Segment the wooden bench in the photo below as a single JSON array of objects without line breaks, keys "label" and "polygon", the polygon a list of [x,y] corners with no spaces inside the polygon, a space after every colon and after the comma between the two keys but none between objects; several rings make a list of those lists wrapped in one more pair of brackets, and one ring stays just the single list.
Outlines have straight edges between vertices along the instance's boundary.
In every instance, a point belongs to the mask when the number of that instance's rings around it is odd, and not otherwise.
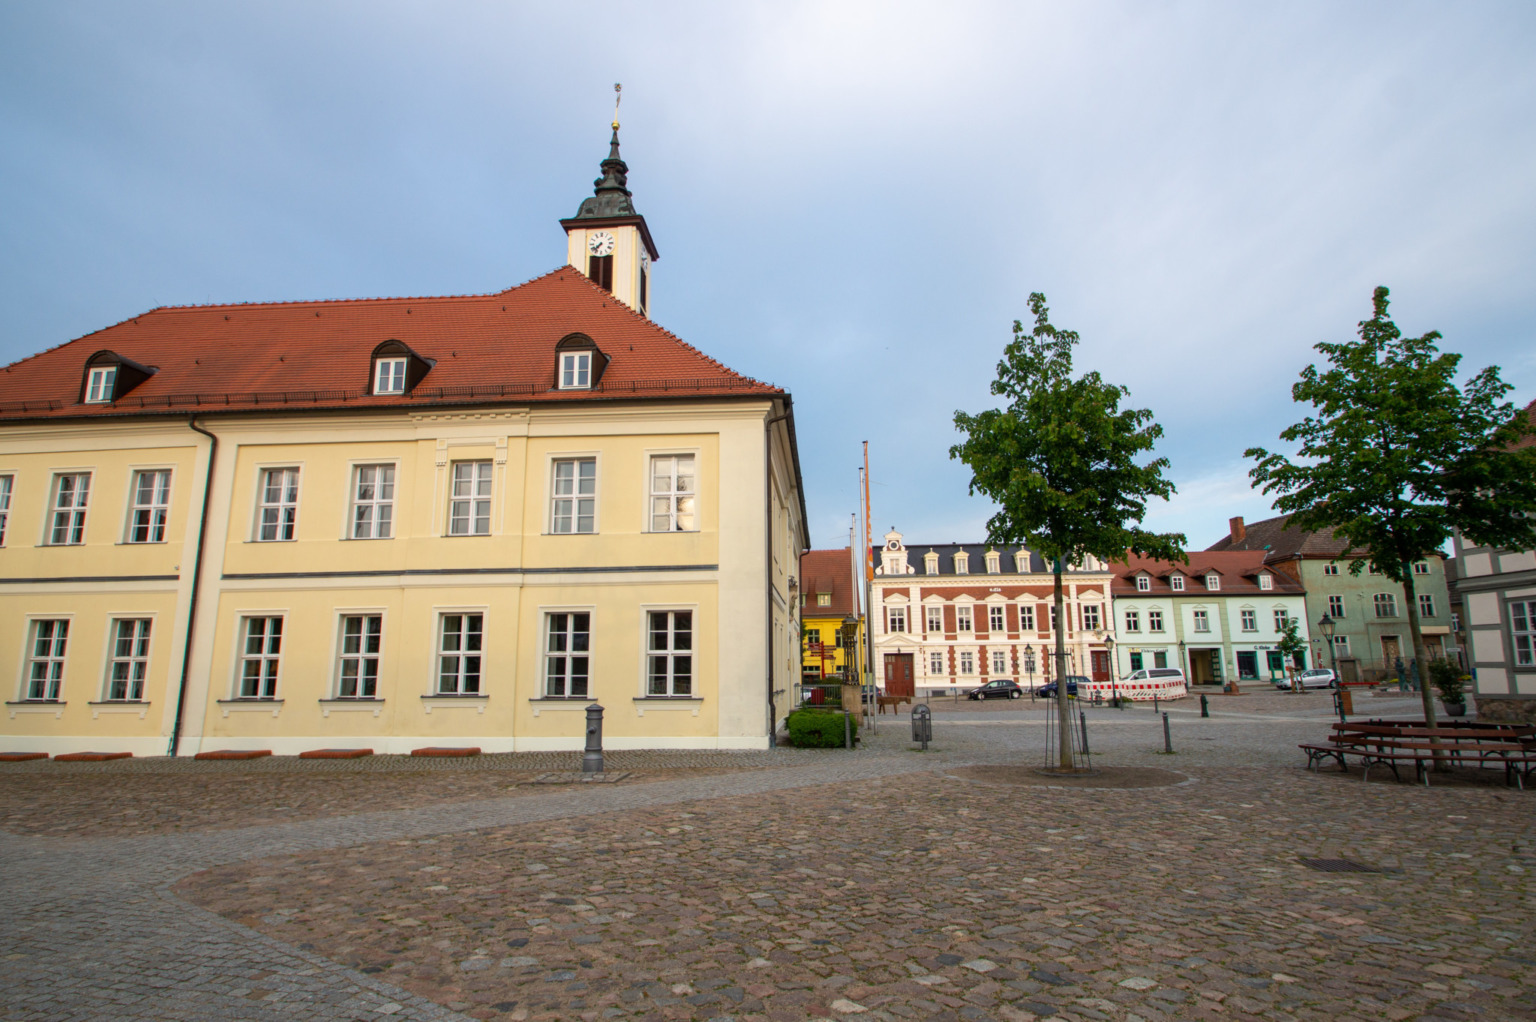
[{"label": "wooden bench", "polygon": [[1508,728],[1482,729],[1472,727],[1428,728],[1374,722],[1365,724],[1335,723],[1331,742],[1304,743],[1299,746],[1308,757],[1308,766],[1315,772],[1321,762],[1332,758],[1347,772],[1347,757],[1356,756],[1362,765],[1362,780],[1368,780],[1370,767],[1386,764],[1398,780],[1397,763],[1413,762],[1417,779],[1429,786],[1429,765],[1440,760],[1461,766],[1475,764],[1480,767],[1495,764],[1505,767],[1506,785],[1512,781],[1522,789],[1524,780],[1536,766],[1536,744]]},{"label": "wooden bench", "polygon": [[903,702],[910,703],[913,701],[913,697],[909,695],[898,695],[894,696],[877,696],[877,713],[884,714],[887,706],[892,707],[892,712],[896,713]]}]

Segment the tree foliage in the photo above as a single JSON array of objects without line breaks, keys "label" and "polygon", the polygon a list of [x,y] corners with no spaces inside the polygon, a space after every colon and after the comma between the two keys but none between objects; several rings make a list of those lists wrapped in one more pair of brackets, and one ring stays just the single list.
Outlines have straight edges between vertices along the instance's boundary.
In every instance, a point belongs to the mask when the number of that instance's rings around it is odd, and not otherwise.
[{"label": "tree foliage", "polygon": [[[1359,340],[1316,345],[1331,367],[1308,366],[1292,389],[1294,401],[1312,405],[1315,413],[1281,432],[1280,439],[1296,445],[1296,460],[1255,447],[1245,453],[1257,462],[1249,475],[1267,493],[1279,493],[1274,507],[1291,515],[1291,524],[1307,530],[1331,529],[1357,553],[1350,570],[1357,575],[1366,564],[1404,587],[1414,654],[1422,666],[1426,661],[1411,565],[1458,532],[1476,545],[1529,548],[1536,542],[1536,447],[1513,449],[1533,428],[1528,416],[1504,399],[1511,387],[1500,379],[1497,366],[1484,369],[1457,387],[1460,355],[1438,351],[1439,332],[1405,338],[1388,315],[1388,288],[1378,287],[1373,294],[1373,317],[1359,324]],[[1426,685],[1421,686],[1426,720],[1433,724],[1435,711]]]},{"label": "tree foliage", "polygon": [[983,493],[999,506],[986,525],[990,543],[1027,544],[1051,561],[1077,562],[1087,553],[1107,560],[1124,558],[1127,550],[1155,558],[1184,560],[1182,534],[1155,534],[1140,527],[1149,497],[1170,497],[1176,489],[1162,474],[1168,463],[1164,457],[1138,463],[1162,434],[1150,410],[1120,408],[1128,389],[1104,382],[1096,371],[1073,379],[1072,361],[1079,334],[1052,326],[1044,294],[1033,293],[1028,300],[1036,322],[1030,332],[1017,320],[990,392],[1008,400],[1005,407],[972,414],[957,410],[954,422],[967,439],[950,448],[950,455],[971,469],[970,493]]}]

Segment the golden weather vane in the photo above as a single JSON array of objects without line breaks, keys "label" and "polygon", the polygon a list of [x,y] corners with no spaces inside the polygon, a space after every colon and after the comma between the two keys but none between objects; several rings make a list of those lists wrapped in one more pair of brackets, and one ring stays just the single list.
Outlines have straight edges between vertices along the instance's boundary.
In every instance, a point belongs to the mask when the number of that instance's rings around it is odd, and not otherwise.
[{"label": "golden weather vane", "polygon": [[614,86],[615,96],[615,105],[612,127],[616,132],[620,127],[618,114],[622,90],[622,85],[616,82]]}]

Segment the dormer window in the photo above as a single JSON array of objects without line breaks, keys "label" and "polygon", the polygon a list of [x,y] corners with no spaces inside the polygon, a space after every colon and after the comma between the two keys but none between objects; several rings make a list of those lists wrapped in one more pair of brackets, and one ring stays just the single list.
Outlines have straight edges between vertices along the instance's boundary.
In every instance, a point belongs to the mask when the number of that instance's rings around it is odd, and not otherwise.
[{"label": "dormer window", "polygon": [[1000,573],[1000,555],[995,552],[989,552],[985,555],[986,559],[986,569],[989,574],[995,574]]},{"label": "dormer window", "polygon": [[1140,575],[1136,577],[1136,588],[1138,592],[1149,592],[1151,587],[1150,578],[1145,575]]},{"label": "dormer window", "polygon": [[567,352],[561,356],[561,389],[589,389],[591,385],[591,352]]},{"label": "dormer window", "polygon": [[954,561],[955,573],[958,575],[968,574],[968,553],[961,552],[954,555]]},{"label": "dormer window", "polygon": [[381,358],[376,360],[374,388],[374,394],[400,394],[405,392],[407,359],[403,358]]},{"label": "dormer window", "polygon": [[400,340],[390,339],[376,346],[372,354],[372,372],[370,378],[370,392],[375,395],[404,395],[410,393],[430,371],[435,364],[434,360],[421,356]]},{"label": "dormer window", "polygon": [[929,575],[935,575],[939,574],[939,554],[930,551],[925,557],[925,573]]},{"label": "dormer window", "polygon": [[1184,575],[1176,574],[1170,577],[1170,586],[1173,591],[1180,592],[1185,591],[1185,580]]},{"label": "dormer window", "polygon": [[1206,588],[1210,591],[1218,591],[1220,588],[1220,579],[1218,575],[1214,574],[1208,574],[1205,578],[1205,582]]},{"label": "dormer window", "polygon": [[1272,587],[1272,577],[1267,573],[1263,573],[1258,576],[1258,582],[1260,590],[1270,590]]},{"label": "dormer window", "polygon": [[83,403],[96,404],[108,404],[119,400],[156,373],[156,368],[143,365],[109,350],[101,350],[90,356],[85,363],[85,371],[81,382],[80,399]]},{"label": "dormer window", "polygon": [[86,403],[108,403],[112,400],[117,370],[117,366],[93,367],[89,373],[86,395],[85,399]]}]

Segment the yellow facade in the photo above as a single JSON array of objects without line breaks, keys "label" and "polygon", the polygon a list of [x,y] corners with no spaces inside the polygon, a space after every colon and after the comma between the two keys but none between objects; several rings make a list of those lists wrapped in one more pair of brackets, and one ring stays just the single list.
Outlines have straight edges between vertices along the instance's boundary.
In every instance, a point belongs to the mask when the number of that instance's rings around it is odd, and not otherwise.
[{"label": "yellow facade", "polygon": [[[814,681],[814,676],[840,677],[849,660],[840,635],[846,619],[841,616],[816,616],[814,604],[808,604],[802,611],[802,676],[806,682]],[[858,621],[855,651],[864,649],[864,622],[861,614]],[[812,642],[822,642],[823,654],[813,653]],[[854,662],[856,667],[863,666],[867,656],[857,656]]]},{"label": "yellow facade", "polygon": [[[176,723],[184,656],[187,666],[179,754],[218,749],[269,749],[281,755],[342,746],[400,753],[428,745],[478,746],[488,751],[579,749],[584,741],[584,709],[594,700],[603,704],[608,748],[758,748],[766,746],[795,684],[799,628],[788,586],[804,536],[794,459],[781,401],[766,397],[551,406],[202,417],[197,423],[218,437],[217,450],[183,418],[13,425],[0,432],[0,475],[12,476],[11,504],[0,556],[0,658],[18,678],[0,729],[0,746],[12,750],[165,752]],[[648,697],[648,614],[654,610],[691,614],[691,691],[687,697]],[[583,698],[548,698],[546,651],[550,614],[590,615],[590,688]],[[690,456],[696,472],[697,520],[692,531],[651,532],[646,495],[652,457]],[[550,520],[555,461],[575,457],[596,463],[595,524],[592,534],[555,534]],[[478,694],[437,694],[445,615],[480,615],[483,646]],[[340,698],[344,619],[376,617],[382,624],[374,698]],[[113,656],[109,633],[121,619],[150,621],[145,689],[139,701],[106,698]],[[164,542],[127,543],[133,473],[151,468],[170,470],[170,498]],[[449,535],[454,465],[471,461],[489,466],[489,534]],[[359,467],[393,467],[390,538],[350,539]],[[240,688],[249,619],[281,618],[274,698],[247,698]],[[59,547],[43,543],[59,474],[91,473],[83,543]],[[58,699],[29,699],[38,621],[69,621]],[[264,541],[260,526],[263,472],[297,469],[294,538]],[[192,589],[209,455],[213,464],[195,616]]]}]

